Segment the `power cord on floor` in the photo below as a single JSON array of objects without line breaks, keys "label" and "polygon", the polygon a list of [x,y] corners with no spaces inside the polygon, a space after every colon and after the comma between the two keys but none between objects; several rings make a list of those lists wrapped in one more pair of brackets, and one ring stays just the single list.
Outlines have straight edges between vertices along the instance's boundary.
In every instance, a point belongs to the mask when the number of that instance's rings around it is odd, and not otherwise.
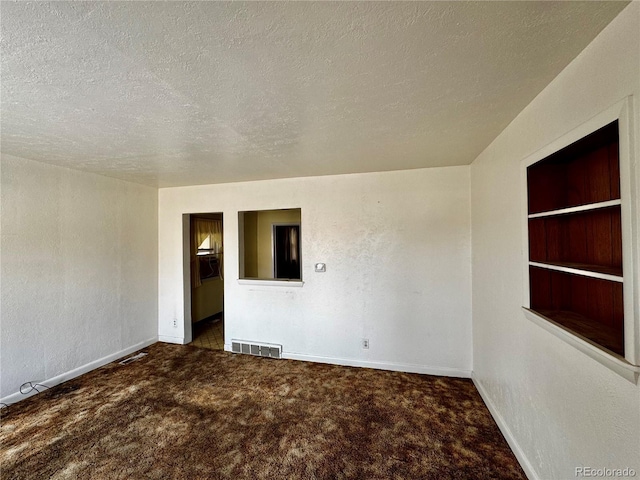
[{"label": "power cord on floor", "polygon": [[20,387],[20,393],[25,395],[30,393],[35,390],[36,392],[41,393],[41,391],[39,388],[49,389],[50,387],[47,386],[42,384],[30,382],[24,382]]},{"label": "power cord on floor", "polygon": [[[21,385],[19,389],[20,393],[24,395],[28,395],[35,390],[37,393],[41,393],[43,390],[41,389],[49,389],[51,388],[41,383],[36,383],[29,381],[31,382],[26,382]],[[13,403],[0,402],[0,409],[8,408],[11,405],[13,405]]]},{"label": "power cord on floor", "polygon": [[[30,381],[22,384],[19,389],[20,393],[24,395],[27,395],[35,391],[40,394],[43,390],[45,390],[52,388],[46,385]],[[129,362],[137,360],[147,355],[147,352],[142,352],[119,363],[124,364]],[[14,403],[10,403],[0,402],[0,409],[7,408]]]}]

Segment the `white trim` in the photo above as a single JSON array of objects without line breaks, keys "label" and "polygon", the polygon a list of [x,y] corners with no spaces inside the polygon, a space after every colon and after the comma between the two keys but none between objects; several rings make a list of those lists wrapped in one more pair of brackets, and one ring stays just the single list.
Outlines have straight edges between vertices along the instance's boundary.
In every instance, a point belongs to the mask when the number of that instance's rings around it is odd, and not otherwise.
[{"label": "white trim", "polygon": [[567,329],[545,316],[528,308],[522,307],[525,316],[534,323],[538,325],[550,333],[566,342],[606,367],[612,370],[632,383],[637,384],[640,373],[640,366],[632,365],[624,358],[611,353],[606,352],[588,339],[578,334]]},{"label": "white trim", "polygon": [[185,338],[183,337],[176,337],[163,335],[159,335],[158,337],[158,341],[160,342],[176,344],[185,345],[183,344],[191,343],[189,342],[185,342]]},{"label": "white trim", "polygon": [[[136,351],[144,348],[158,341],[158,337],[153,337],[149,339],[86,364],[46,380],[38,380],[38,382],[49,387],[52,387],[82,375],[105,365],[121,358],[127,356]],[[39,392],[32,391],[32,393],[22,395],[20,392],[14,393],[0,399],[0,402],[8,404],[15,403],[35,395]]]},{"label": "white trim", "polygon": [[[522,251],[523,271],[522,279],[523,283],[523,306],[530,307],[530,283],[529,262],[530,256],[529,233],[528,204],[528,186],[527,167],[536,162],[528,160],[532,157],[529,157],[521,162],[521,173],[520,177],[521,187],[521,218],[523,219],[521,223],[521,237],[523,245]],[[541,157],[534,161],[537,161],[545,157]]]},{"label": "white trim", "polygon": [[[631,101],[631,96],[624,99],[570,131],[558,138],[554,141],[523,159],[521,162],[525,169],[535,163],[546,158],[551,155],[585,137],[599,129],[617,120],[622,120],[622,117],[628,115],[628,105]],[[619,131],[622,132],[622,126],[619,124]],[[525,191],[525,199],[527,192]]]},{"label": "white trim", "polygon": [[[178,342],[170,340],[165,340],[165,338],[173,338],[170,336],[165,336],[159,340],[169,343],[179,343],[183,344],[190,343],[192,336],[192,291],[191,268],[191,223],[193,214],[182,214],[183,230],[183,244],[182,248],[183,264],[183,293],[182,297],[183,303],[183,316],[182,320],[183,328],[183,338]],[[179,320],[174,319],[174,328]]]},{"label": "white trim", "polygon": [[411,364],[369,361],[363,360],[309,355],[282,351],[282,358],[287,359],[354,367],[359,367],[401,372],[422,374],[462,378],[471,378],[471,370],[457,369],[459,368],[427,366]]},{"label": "white trim", "polygon": [[613,200],[571,207],[550,211],[543,212],[535,214],[528,215],[529,219],[554,216],[587,211],[605,208],[615,206],[621,205],[621,201],[622,200],[618,199]]},{"label": "white trim", "polygon": [[[460,378],[471,378],[471,370],[446,367],[437,367],[398,363],[369,361],[310,355],[282,351],[282,359],[295,360],[354,367],[359,367],[401,372],[422,374]],[[224,351],[232,352],[231,344],[224,344]]]},{"label": "white trim", "polygon": [[568,273],[584,276],[606,280],[622,283],[624,277],[615,275],[607,274],[586,270],[544,263],[530,261],[529,264],[531,266]]},{"label": "white trim", "polygon": [[481,397],[510,447],[520,464],[528,479],[533,480],[537,480],[540,478],[537,474],[502,416],[497,409],[495,405],[491,400],[486,390],[476,375],[473,372],[471,378]]},{"label": "white trim", "polygon": [[640,216],[638,200],[638,191],[634,189],[633,181],[635,172],[636,164],[634,145],[634,137],[637,126],[633,126],[633,97],[629,96],[622,103],[619,115],[619,147],[620,169],[620,193],[622,202],[621,211],[622,240],[623,252],[623,271],[628,273],[623,284],[625,357],[630,363],[640,365],[640,289],[638,289],[639,272],[637,268],[637,238],[634,234],[634,228],[637,229]]},{"label": "white trim", "polygon": [[237,281],[239,285],[252,285],[256,286],[279,287],[302,287],[304,283],[303,281],[295,280],[285,280],[263,279],[238,279]]}]

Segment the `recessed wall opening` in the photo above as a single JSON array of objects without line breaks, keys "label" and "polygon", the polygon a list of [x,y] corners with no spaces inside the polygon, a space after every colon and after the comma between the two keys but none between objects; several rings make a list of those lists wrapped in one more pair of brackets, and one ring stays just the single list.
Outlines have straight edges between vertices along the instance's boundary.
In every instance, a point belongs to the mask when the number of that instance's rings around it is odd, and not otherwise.
[{"label": "recessed wall opening", "polygon": [[204,213],[190,215],[189,224],[189,242],[190,298],[191,336],[193,345],[214,350],[224,350],[224,259],[223,236],[223,213]]},{"label": "recessed wall opening", "polygon": [[302,255],[301,246],[301,209],[297,208],[287,209],[252,211],[239,212],[239,279],[269,280],[302,281],[301,259]]},{"label": "recessed wall opening", "polygon": [[527,171],[530,297],[531,309],[601,348],[620,356],[625,357],[623,282],[623,262],[618,121],[611,123],[554,154],[528,167]]}]

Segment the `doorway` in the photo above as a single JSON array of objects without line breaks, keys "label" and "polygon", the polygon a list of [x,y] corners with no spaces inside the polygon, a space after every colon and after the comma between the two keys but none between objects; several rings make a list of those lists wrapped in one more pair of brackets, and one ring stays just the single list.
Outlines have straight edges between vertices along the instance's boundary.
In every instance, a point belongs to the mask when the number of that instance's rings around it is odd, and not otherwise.
[{"label": "doorway", "polygon": [[223,236],[223,213],[204,213],[202,214],[191,214],[190,219],[190,281],[192,345],[213,350],[224,350],[224,259]]}]

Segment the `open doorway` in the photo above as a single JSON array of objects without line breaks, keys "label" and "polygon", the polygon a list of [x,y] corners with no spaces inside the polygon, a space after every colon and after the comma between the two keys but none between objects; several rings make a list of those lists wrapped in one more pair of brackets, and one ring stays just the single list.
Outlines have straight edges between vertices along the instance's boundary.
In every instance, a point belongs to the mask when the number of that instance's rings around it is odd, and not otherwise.
[{"label": "open doorway", "polygon": [[206,213],[204,214],[191,214],[190,219],[190,234],[191,310],[192,345],[213,350],[224,350],[224,278],[223,217],[222,213]]}]

